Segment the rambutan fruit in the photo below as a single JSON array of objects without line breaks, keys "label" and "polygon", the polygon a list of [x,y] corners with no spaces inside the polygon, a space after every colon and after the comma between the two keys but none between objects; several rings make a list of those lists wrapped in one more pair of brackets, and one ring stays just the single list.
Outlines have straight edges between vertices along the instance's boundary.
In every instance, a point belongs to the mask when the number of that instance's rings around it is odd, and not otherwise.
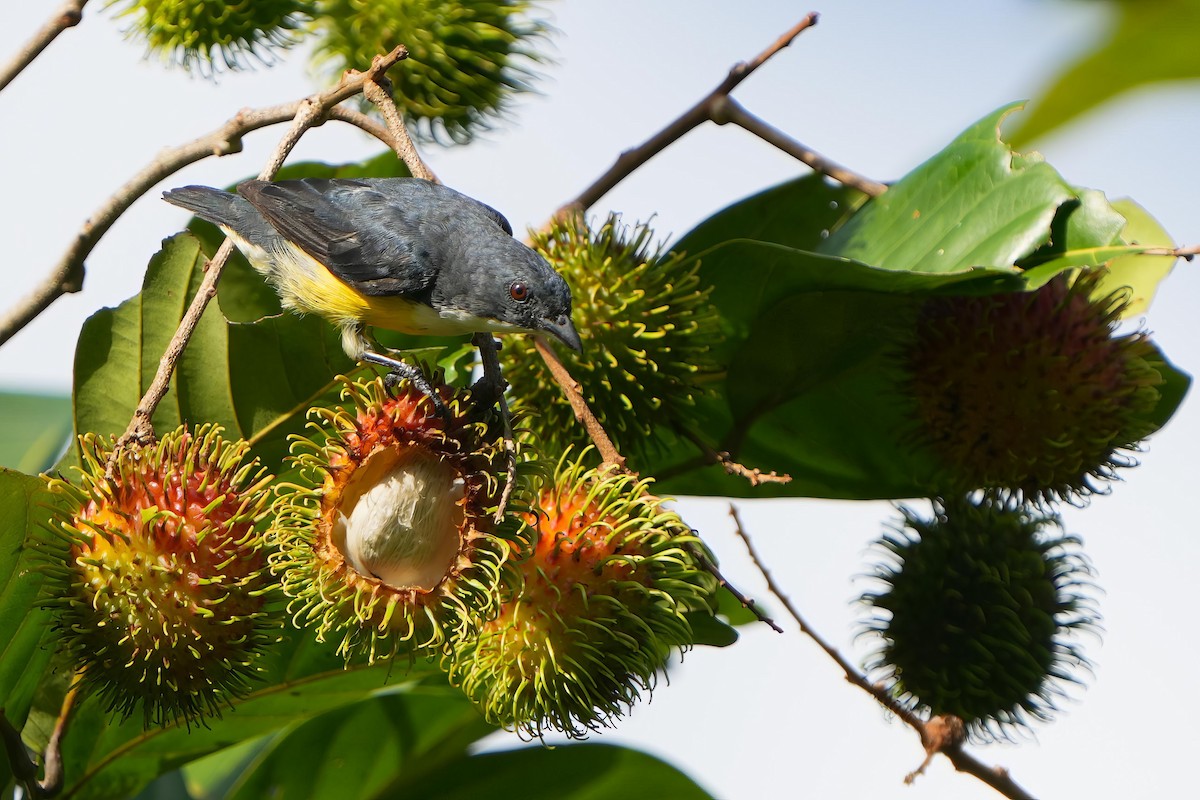
[{"label": "rambutan fruit", "polygon": [[525,0],[319,0],[317,59],[339,73],[347,69],[366,69],[376,54],[388,52],[398,44],[406,45],[410,57],[388,74],[395,88],[394,100],[415,134],[427,138],[438,138],[443,135],[463,144],[503,115],[513,95],[529,90],[534,76],[531,66],[542,60],[532,45],[546,33],[546,26],[531,16],[534,6]]},{"label": "rambutan fruit", "polygon": [[983,489],[1034,502],[1079,498],[1102,490],[1105,482],[1116,478],[1116,469],[1134,464],[1129,454],[1154,428],[1147,420],[1159,400],[1160,375],[1147,361],[1154,351],[1144,333],[1115,335],[1115,326],[1126,301],[1121,293],[1093,297],[1100,272],[1089,272],[1072,281],[1059,276],[1035,291],[972,297],[939,297],[928,300],[920,311],[914,339],[903,355],[907,390],[913,399],[916,417],[915,439],[935,452],[945,465],[943,486],[935,487],[945,493]]},{"label": "rambutan fruit", "polygon": [[123,5],[117,16],[131,18],[130,35],[144,40],[150,51],[160,54],[168,62],[179,64],[189,70],[212,71],[223,67],[232,70],[246,68],[249,56],[263,63],[271,63],[273,49],[290,47],[299,39],[313,11],[311,3],[300,0],[241,0],[235,3],[224,0],[110,0],[109,7]]},{"label": "rambutan fruit", "polygon": [[195,723],[219,712],[247,690],[263,647],[272,641],[265,608],[272,583],[266,570],[261,521],[270,500],[269,477],[247,454],[248,443],[223,440],[219,426],[204,425],[191,432],[183,426],[150,446],[122,449],[109,468],[113,441],[90,433],[79,438],[78,482],[54,479],[51,486],[71,499],[56,511],[55,529],[65,535],[69,548],[65,559],[49,567],[62,641],[71,659],[82,668],[81,685],[125,718],[142,706],[146,724]]},{"label": "rambutan fruit", "polygon": [[281,578],[295,624],[315,628],[318,640],[340,635],[338,652],[349,658],[362,651],[372,661],[402,652],[436,651],[453,635],[464,635],[495,614],[512,556],[521,554],[520,525],[513,517],[498,523],[493,519],[506,480],[503,438],[494,424],[470,421],[471,404],[466,396],[452,396],[448,386],[438,386],[447,410],[447,419],[439,414],[428,396],[403,381],[392,394],[381,379],[347,384],[342,393],[353,402],[351,410],[315,408],[309,412],[316,437],[294,439],[292,460],[298,469],[291,480],[281,482],[270,537],[279,550],[271,556],[271,567]]},{"label": "rambutan fruit", "polygon": [[505,602],[497,617],[482,627],[477,636],[459,640],[449,659],[450,676],[493,723],[534,736],[556,729],[576,738],[613,723],[645,692],[650,692],[672,649],[687,650],[694,642],[687,612],[713,613],[717,583],[701,562],[703,546],[689,527],[657,497],[646,493],[650,482],[630,475],[586,469],[580,460],[570,462],[563,458],[552,485],[544,489],[527,521],[536,534],[533,555],[521,563],[523,589]]},{"label": "rambutan fruit", "polygon": [[[673,426],[687,425],[697,400],[724,374],[712,350],[722,339],[719,316],[709,299],[710,290],[701,285],[696,262],[652,246],[653,231],[647,226],[623,227],[616,216],[610,216],[593,230],[580,219],[559,220],[548,230],[535,235],[533,245],[571,285],[574,318],[583,343],[582,353],[564,352],[563,359],[589,405],[621,453],[631,457],[634,463],[670,437]],[[541,441],[560,453],[570,446],[585,447],[589,438],[557,386],[549,379],[531,340],[510,336],[500,357],[516,403],[538,411],[531,420]]]},{"label": "rambutan fruit", "polygon": [[1081,682],[1075,673],[1090,666],[1076,640],[1078,633],[1096,628],[1097,616],[1089,596],[1091,570],[1075,539],[1055,530],[1059,520],[995,499],[935,501],[933,519],[923,519],[909,509],[901,507],[902,520],[874,546],[883,558],[871,575],[883,588],[865,593],[861,599],[873,615],[862,627],[877,642],[867,667],[905,706],[934,715],[959,717],[976,738],[995,738],[1051,716],[1065,684]]}]

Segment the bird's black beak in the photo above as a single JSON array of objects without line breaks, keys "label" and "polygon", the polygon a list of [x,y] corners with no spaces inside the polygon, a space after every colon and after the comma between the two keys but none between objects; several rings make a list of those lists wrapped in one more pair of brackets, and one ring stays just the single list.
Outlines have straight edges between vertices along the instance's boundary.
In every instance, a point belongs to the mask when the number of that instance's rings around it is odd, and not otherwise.
[{"label": "bird's black beak", "polygon": [[572,349],[578,352],[582,352],[582,343],[569,315],[560,315],[557,320],[544,320],[544,329]]}]

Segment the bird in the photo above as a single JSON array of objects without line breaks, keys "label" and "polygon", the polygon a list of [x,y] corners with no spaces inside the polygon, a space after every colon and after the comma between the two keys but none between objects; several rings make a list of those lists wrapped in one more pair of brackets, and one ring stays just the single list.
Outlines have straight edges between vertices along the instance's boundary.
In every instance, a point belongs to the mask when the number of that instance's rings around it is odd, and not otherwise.
[{"label": "bird", "polygon": [[318,315],[340,329],[342,347],[352,360],[386,366],[391,381],[407,378],[444,412],[442,401],[419,370],[384,352],[369,331],[375,327],[408,333],[441,336],[503,332],[548,333],[577,352],[583,349],[572,319],[572,297],[567,283],[542,256],[514,237],[508,220],[494,208],[441,184],[417,178],[301,179],[276,181],[250,180],[237,185],[235,193],[196,184],[166,191],[162,198],[220,227],[278,294],[283,307],[297,313]]}]

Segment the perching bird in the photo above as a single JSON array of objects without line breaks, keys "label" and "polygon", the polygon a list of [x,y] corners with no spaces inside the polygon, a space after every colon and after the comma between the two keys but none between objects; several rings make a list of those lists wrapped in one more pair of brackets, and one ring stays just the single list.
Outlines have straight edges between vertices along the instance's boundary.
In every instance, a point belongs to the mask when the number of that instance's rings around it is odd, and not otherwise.
[{"label": "perching bird", "polygon": [[352,359],[380,364],[424,390],[440,408],[440,400],[417,369],[382,353],[367,332],[368,325],[414,334],[441,335],[487,332],[547,332],[577,351],[582,346],[571,319],[571,294],[566,282],[541,256],[513,237],[510,223],[495,209],[446,187],[416,178],[338,179],[307,179],[272,182],[253,180],[238,185],[236,194],[208,187],[189,186],[164,192],[164,199],[219,226],[278,293],[285,308],[321,316],[340,328],[343,348]]}]

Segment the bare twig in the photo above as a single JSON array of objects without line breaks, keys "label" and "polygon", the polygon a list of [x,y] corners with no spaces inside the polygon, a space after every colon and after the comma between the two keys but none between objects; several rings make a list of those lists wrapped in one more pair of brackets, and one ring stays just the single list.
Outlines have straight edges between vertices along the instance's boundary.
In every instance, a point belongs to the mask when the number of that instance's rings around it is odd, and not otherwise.
[{"label": "bare twig", "polygon": [[440,184],[439,179],[421,158],[393,101],[390,83],[382,71],[372,69],[374,77],[368,76],[363,88],[366,98],[378,107],[384,118],[393,141],[392,147],[408,167],[412,176]]},{"label": "bare twig", "polygon": [[841,183],[871,196],[878,196],[887,190],[887,186],[858,174],[810,149],[773,126],[749,112],[734,99],[726,96],[717,99],[713,105],[713,121],[717,124],[733,123],[750,132],[807,165],[815,171],[828,176]]},{"label": "bare twig", "polygon": [[[121,449],[131,443],[144,443],[152,440],[154,433],[151,420],[154,410],[165,395],[175,366],[210,300],[216,293],[216,285],[234,245],[227,239],[208,264],[206,273],[192,301],[161,359],[154,379],[139,403],[128,428],[118,441],[112,456],[113,461]],[[407,50],[400,45],[385,57],[376,59],[366,73],[347,73],[334,88],[300,102],[291,127],[277,146],[267,164],[259,174],[261,180],[271,180],[301,136],[320,121],[328,109],[360,91],[368,78],[385,70],[407,56]]]},{"label": "bare twig", "polygon": [[67,0],[17,53],[7,64],[0,68],[0,91],[7,87],[60,33],[79,24],[82,19],[82,9],[89,0]]},{"label": "bare twig", "polygon": [[580,385],[571,376],[557,355],[542,336],[534,336],[535,346],[570,403],[578,421],[582,422],[601,456],[604,466],[609,466],[621,470],[625,470],[625,459],[620,454],[598,420],[588,406],[580,390]]},{"label": "bare twig", "polygon": [[[123,213],[153,186],[186,166],[212,156],[223,156],[242,151],[241,139],[247,133],[294,119],[304,103],[312,101],[308,99],[260,109],[243,109],[217,129],[186,144],[165,150],[132,178],[91,215],[74,238],[73,242],[41,284],[0,320],[0,346],[33,320],[62,295],[79,291],[83,285],[85,260],[100,240]],[[356,93],[362,87],[362,73],[354,73],[333,89],[320,96],[323,116],[312,124],[317,125],[326,117],[352,124],[395,148],[397,143],[388,131],[363,114],[334,106]]]},{"label": "bare twig", "polygon": [[722,103],[735,88],[774,55],[791,44],[803,31],[817,24],[819,15],[813,11],[750,61],[737,64],[729,72],[724,80],[708,95],[644,143],[621,154],[610,168],[578,196],[560,208],[555,216],[561,218],[569,217],[589,208],[625,178],[660,152],[702,123],[715,120]]},{"label": "bare twig", "polygon": [[943,730],[931,720],[927,722],[894,699],[882,685],[873,684],[862,674],[835,648],[818,635],[809,625],[776,583],[760,558],[745,530],[736,507],[731,504],[730,513],[735,525],[735,531],[745,544],[752,560],[763,576],[771,593],[782,603],[801,631],[818,645],[842,669],[846,680],[869,694],[896,716],[919,733],[928,757],[925,764],[905,779],[909,782],[922,772],[934,753],[943,752],[957,770],[972,775],[1013,800],[1033,800],[1033,796],[1015,782],[1004,768],[987,766],[962,749],[963,737],[954,735],[952,723]]},{"label": "bare twig", "polygon": [[773,471],[764,474],[760,469],[747,467],[733,460],[729,452],[715,450],[693,431],[678,425],[676,430],[695,445],[703,454],[709,464],[720,464],[728,474],[743,477],[754,487],[766,483],[774,483],[785,484],[791,482],[792,476],[785,474],[781,475]]}]

